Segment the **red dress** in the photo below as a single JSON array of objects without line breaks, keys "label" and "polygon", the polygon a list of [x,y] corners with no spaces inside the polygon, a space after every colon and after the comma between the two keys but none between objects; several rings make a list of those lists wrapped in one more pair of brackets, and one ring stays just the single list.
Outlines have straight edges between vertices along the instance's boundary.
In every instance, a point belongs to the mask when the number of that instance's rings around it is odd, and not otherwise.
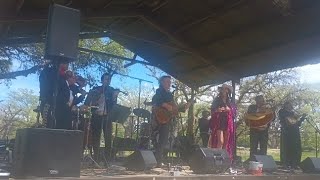
[{"label": "red dress", "polygon": [[235,146],[235,140],[234,133],[235,133],[233,124],[236,113],[236,109],[234,104],[230,103],[227,105],[230,109],[230,111],[228,112],[223,112],[227,114],[225,114],[220,113],[221,112],[216,112],[219,107],[220,106],[214,103],[218,101],[216,100],[215,100],[212,107],[211,112],[211,117],[209,126],[211,130],[211,137],[209,140],[209,147],[213,148],[217,148],[218,142],[217,134],[217,130],[219,130],[221,126],[221,118],[225,118],[225,115],[226,115],[227,127],[226,132],[227,130],[226,149],[232,161],[233,158],[233,154]]}]

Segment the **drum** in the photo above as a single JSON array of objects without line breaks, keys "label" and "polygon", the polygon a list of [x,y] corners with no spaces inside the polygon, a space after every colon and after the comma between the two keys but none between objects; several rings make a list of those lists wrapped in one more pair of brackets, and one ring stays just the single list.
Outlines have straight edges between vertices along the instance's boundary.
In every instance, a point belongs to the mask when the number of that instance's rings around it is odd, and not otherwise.
[{"label": "drum", "polygon": [[248,114],[245,117],[245,121],[247,125],[251,128],[257,128],[262,127],[267,125],[273,120],[275,116],[274,112],[270,110],[264,113]]},{"label": "drum", "polygon": [[151,113],[147,110],[141,108],[137,108],[133,110],[133,112],[136,116],[148,119],[150,118]]},{"label": "drum", "polygon": [[123,124],[127,119],[131,113],[131,108],[116,104],[116,105],[113,106],[110,112],[109,119],[113,121],[111,122],[115,122]]}]

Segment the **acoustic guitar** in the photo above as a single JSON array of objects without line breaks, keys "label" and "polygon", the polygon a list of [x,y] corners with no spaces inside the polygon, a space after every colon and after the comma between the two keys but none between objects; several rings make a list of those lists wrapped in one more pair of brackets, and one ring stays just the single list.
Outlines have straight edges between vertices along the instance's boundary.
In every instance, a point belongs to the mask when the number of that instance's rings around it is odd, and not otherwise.
[{"label": "acoustic guitar", "polygon": [[255,113],[247,113],[245,116],[245,121],[248,127],[249,126],[251,128],[263,129],[266,128],[269,123],[275,118],[275,114],[273,110],[274,109],[266,109],[265,112]]},{"label": "acoustic guitar", "polygon": [[154,106],[152,109],[153,115],[156,120],[159,124],[165,124],[171,121],[173,118],[178,116],[179,112],[183,112],[187,110],[190,106],[191,104],[195,102],[196,101],[190,101],[183,105],[179,106],[178,107],[175,103],[171,102],[167,103],[170,104],[173,108],[171,109],[173,109],[172,111],[168,111],[166,108],[159,106]]}]

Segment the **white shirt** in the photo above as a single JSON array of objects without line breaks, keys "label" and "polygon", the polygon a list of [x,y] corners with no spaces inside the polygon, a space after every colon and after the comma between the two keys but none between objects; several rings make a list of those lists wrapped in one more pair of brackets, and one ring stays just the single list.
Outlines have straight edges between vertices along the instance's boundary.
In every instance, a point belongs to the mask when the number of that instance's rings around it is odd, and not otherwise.
[{"label": "white shirt", "polygon": [[69,96],[69,100],[67,104],[70,106],[68,107],[71,107],[73,102],[74,97],[73,94],[73,93],[70,88],[69,85],[68,81],[66,81],[67,85],[69,89],[69,94],[70,92]]},{"label": "white shirt", "polygon": [[100,115],[106,115],[105,101],[105,97],[104,93],[102,93],[98,101],[98,109],[96,111],[97,114]]}]

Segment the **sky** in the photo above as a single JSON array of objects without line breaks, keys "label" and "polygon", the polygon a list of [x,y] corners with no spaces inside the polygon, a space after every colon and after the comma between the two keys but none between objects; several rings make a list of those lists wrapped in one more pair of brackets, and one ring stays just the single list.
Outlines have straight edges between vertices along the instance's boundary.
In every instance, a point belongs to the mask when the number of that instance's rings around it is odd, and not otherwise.
[{"label": "sky", "polygon": [[[19,89],[24,88],[33,90],[35,94],[39,94],[39,84],[38,75],[36,74],[31,74],[26,77],[22,76],[18,77],[15,79],[11,80],[10,86],[6,86],[5,84],[0,84],[0,101],[4,99],[9,91],[15,91]],[[143,89],[144,88],[154,89],[158,87],[158,84],[155,78],[151,77],[148,75],[149,71],[144,65],[138,64],[136,64],[129,67],[128,68],[128,75],[134,77],[142,79],[153,82],[151,83],[142,81],[141,85]],[[124,87],[129,88],[134,88],[138,89],[139,85],[139,80],[133,79],[119,75],[115,74],[112,79],[111,86],[115,87],[116,88],[120,88],[120,89]],[[86,91],[89,91],[89,88],[87,87]],[[142,59],[137,59],[140,60]]]},{"label": "sky", "polygon": [[298,71],[301,73],[300,78],[300,79],[302,83],[311,84],[320,83],[320,64],[315,64],[317,65],[308,65],[301,67],[298,68]]},{"label": "sky", "polygon": [[[11,81],[11,84],[8,88],[5,84],[0,84],[0,101],[4,99],[9,91],[13,90],[17,90],[20,88],[25,88],[33,90],[35,94],[39,93],[39,88],[38,75],[33,74],[26,77],[18,77]],[[315,65],[308,65],[297,68],[300,76],[301,83],[312,84],[320,83],[320,63]],[[128,75],[154,82],[152,83],[142,82],[142,88],[150,88],[154,89],[158,87],[157,81],[153,78],[147,75],[150,71],[140,64],[136,64],[129,67],[129,71]],[[123,77],[119,75],[114,75],[111,85],[116,88],[128,87],[138,89],[139,85],[139,81],[129,78]],[[85,89],[88,90],[90,89]]]}]

